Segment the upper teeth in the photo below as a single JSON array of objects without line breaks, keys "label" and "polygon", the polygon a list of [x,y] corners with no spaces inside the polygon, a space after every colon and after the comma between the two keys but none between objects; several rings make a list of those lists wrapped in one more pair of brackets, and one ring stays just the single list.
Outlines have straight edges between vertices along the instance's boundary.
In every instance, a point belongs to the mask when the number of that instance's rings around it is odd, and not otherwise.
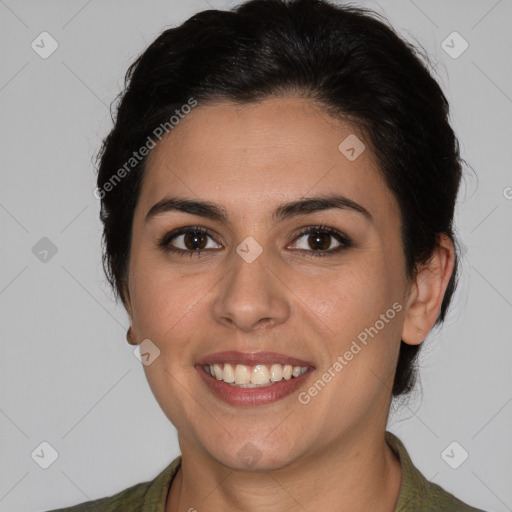
[{"label": "upper teeth", "polygon": [[288,380],[294,377],[298,377],[307,372],[308,366],[304,367],[276,364],[269,365],[263,364],[257,364],[252,367],[241,364],[233,365],[226,363],[224,364],[211,364],[204,367],[207,373],[216,378],[232,385],[237,385],[241,387],[257,387],[269,385],[282,380],[283,379]]}]

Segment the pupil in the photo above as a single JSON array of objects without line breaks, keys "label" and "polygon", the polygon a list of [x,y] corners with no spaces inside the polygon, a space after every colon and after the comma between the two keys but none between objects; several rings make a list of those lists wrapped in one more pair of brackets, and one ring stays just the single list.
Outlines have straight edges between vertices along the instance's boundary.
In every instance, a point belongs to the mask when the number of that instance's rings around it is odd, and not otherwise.
[{"label": "pupil", "polygon": [[[184,240],[186,247],[191,250],[203,249],[205,247],[206,237],[203,233],[192,232],[185,235]],[[199,244],[199,247],[195,246]]]},{"label": "pupil", "polygon": [[310,235],[309,239],[311,248],[321,250],[327,250],[330,245],[330,235],[325,233],[317,233],[313,235]]}]

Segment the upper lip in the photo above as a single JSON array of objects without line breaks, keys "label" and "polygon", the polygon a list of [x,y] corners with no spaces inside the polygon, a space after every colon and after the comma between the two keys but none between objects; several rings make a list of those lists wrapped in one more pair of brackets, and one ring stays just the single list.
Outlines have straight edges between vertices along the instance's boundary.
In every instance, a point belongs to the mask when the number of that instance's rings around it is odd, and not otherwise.
[{"label": "upper lip", "polygon": [[274,352],[265,351],[251,352],[226,351],[210,354],[202,358],[197,364],[200,365],[206,365],[218,363],[241,364],[248,366],[251,366],[255,364],[278,364],[305,367],[313,367],[312,363],[297,358]]}]

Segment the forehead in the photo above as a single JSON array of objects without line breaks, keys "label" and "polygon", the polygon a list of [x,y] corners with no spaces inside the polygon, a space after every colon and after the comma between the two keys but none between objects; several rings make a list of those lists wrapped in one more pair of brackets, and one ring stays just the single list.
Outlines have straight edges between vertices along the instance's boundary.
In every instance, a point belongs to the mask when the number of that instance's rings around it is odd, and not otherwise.
[{"label": "forehead", "polygon": [[141,205],[148,209],[166,194],[198,198],[223,204],[228,211],[243,208],[244,212],[270,211],[268,207],[307,195],[340,193],[365,206],[375,217],[397,215],[396,201],[384,182],[369,141],[357,126],[331,117],[311,100],[295,97],[277,97],[250,104],[217,103],[198,105],[175,126],[152,151],[148,160],[140,200]]}]

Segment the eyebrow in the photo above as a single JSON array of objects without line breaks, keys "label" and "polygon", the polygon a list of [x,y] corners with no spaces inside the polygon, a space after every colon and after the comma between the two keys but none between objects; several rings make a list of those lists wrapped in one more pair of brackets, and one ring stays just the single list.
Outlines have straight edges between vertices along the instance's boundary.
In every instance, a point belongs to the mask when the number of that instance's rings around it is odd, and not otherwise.
[{"label": "eyebrow", "polygon": [[[297,216],[310,214],[331,209],[347,210],[362,215],[368,222],[373,222],[373,217],[369,211],[359,204],[352,200],[340,195],[329,195],[324,196],[305,198],[281,205],[274,210],[272,217],[275,222],[279,222]],[[175,197],[165,197],[152,206],[148,212],[145,219],[146,222],[157,216],[170,211],[178,211],[207,218],[224,223],[229,224],[229,220],[227,212],[223,207],[211,202]]]}]

